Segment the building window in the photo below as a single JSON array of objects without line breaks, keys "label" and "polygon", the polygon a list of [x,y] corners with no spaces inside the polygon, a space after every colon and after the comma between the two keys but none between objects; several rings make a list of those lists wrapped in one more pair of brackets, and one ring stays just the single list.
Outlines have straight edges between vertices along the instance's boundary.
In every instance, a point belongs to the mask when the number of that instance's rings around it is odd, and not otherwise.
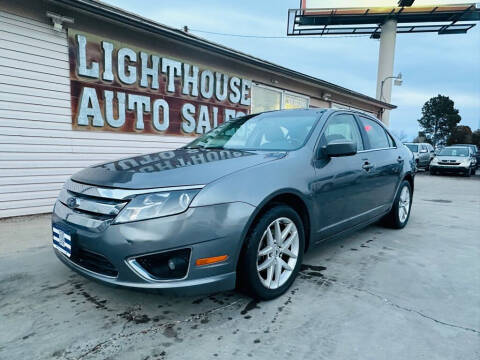
[{"label": "building window", "polygon": [[286,109],[305,108],[309,108],[309,98],[305,96],[266,86],[257,84],[253,84],[252,89],[251,113],[257,113],[267,111]]},{"label": "building window", "polygon": [[286,92],[284,94],[284,109],[308,108],[309,106],[309,98]]},{"label": "building window", "polygon": [[282,98],[282,92],[276,89],[266,87],[262,86],[254,85],[252,87],[252,95],[251,113],[257,113],[266,111],[277,110],[281,110]]}]

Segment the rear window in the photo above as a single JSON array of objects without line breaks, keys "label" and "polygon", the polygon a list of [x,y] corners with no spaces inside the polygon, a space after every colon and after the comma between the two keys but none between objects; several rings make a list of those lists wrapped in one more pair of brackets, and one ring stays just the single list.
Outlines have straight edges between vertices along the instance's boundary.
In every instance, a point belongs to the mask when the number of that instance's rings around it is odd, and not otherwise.
[{"label": "rear window", "polygon": [[385,131],[378,123],[370,119],[364,117],[360,117],[361,121],[370,143],[370,149],[380,149],[387,148],[391,147]]},{"label": "rear window", "polygon": [[396,145],[395,141],[391,135],[387,132],[385,133],[387,133],[387,137],[389,142],[390,147],[396,147]]},{"label": "rear window", "polygon": [[418,145],[412,144],[406,144],[407,147],[413,152],[418,152]]}]

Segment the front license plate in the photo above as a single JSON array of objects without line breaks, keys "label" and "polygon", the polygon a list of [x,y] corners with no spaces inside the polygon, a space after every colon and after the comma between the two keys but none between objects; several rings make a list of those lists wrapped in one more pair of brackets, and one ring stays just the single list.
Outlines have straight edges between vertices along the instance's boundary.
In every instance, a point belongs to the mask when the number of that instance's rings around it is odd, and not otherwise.
[{"label": "front license plate", "polygon": [[71,234],[60,229],[54,226],[52,227],[53,239],[53,247],[66,256],[70,258],[71,256],[71,247],[72,243],[71,238]]}]

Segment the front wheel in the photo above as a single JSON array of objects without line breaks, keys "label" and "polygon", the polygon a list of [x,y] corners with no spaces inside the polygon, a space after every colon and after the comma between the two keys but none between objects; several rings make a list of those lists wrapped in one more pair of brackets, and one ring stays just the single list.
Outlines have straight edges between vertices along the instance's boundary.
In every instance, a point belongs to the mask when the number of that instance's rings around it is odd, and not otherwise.
[{"label": "front wheel", "polygon": [[395,198],[391,211],[386,215],[384,219],[387,224],[388,225],[393,228],[398,229],[405,227],[409,219],[411,207],[412,199],[412,192],[410,184],[408,181],[404,180],[401,184],[399,188],[398,192]]},{"label": "front wheel", "polygon": [[290,287],[298,273],[302,262],[305,244],[304,228],[301,218],[294,209],[285,205],[277,205],[266,212],[254,225],[246,240],[246,244],[240,260],[239,271],[240,282],[254,298],[262,300],[270,300],[282,295]]}]

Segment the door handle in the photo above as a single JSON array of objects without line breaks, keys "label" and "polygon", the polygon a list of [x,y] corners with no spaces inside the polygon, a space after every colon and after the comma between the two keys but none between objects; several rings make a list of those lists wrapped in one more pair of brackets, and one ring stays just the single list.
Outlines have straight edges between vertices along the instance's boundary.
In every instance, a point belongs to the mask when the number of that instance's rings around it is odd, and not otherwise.
[{"label": "door handle", "polygon": [[369,171],[374,167],[374,165],[368,162],[368,161],[366,162],[362,165],[362,167],[363,169],[368,172]]},{"label": "door handle", "polygon": [[398,164],[399,163],[402,163],[404,161],[402,157],[400,155],[397,159]]}]

